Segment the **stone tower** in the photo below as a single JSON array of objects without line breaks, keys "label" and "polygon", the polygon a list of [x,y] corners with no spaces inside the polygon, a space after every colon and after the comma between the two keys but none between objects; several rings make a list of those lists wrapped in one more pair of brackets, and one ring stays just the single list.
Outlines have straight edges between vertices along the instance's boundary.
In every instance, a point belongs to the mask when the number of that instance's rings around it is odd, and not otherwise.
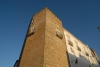
[{"label": "stone tower", "polygon": [[27,33],[25,39],[22,49],[19,59],[19,62],[18,67],[69,67],[67,52],[67,50],[65,40],[64,33],[62,25],[62,22],[50,11],[47,7],[41,10],[41,11],[37,13],[33,16],[29,25]]}]

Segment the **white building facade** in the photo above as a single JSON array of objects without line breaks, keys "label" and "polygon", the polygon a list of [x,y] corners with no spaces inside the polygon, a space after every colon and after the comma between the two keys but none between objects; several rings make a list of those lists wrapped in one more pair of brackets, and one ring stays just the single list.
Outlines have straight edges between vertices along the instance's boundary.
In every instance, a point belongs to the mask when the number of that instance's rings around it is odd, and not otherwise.
[{"label": "white building facade", "polygon": [[98,61],[99,59],[97,56],[97,55],[94,50],[89,48],[88,45],[85,44],[78,39],[69,32],[68,31],[64,29],[64,33],[66,42],[67,52],[68,50],[69,63],[71,67],[100,67],[100,65]]}]

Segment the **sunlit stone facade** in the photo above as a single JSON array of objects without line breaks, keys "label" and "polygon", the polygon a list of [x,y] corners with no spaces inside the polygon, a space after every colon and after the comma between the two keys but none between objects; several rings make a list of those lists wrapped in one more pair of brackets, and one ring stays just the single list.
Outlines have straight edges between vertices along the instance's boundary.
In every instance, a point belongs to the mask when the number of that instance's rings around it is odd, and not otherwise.
[{"label": "sunlit stone facade", "polygon": [[99,63],[99,59],[96,53],[93,49],[88,47],[89,46],[83,43],[83,42],[78,39],[73,35],[65,29],[64,28],[64,33],[66,42],[66,46],[68,51],[69,60],[71,67],[100,67]]},{"label": "sunlit stone facade", "polygon": [[83,43],[69,32],[65,29],[63,28],[62,23],[50,10],[46,7],[39,12],[34,15],[31,20],[28,28],[21,52],[19,58],[16,62],[14,66],[15,67],[99,67],[97,60],[99,60],[97,56],[97,55],[94,50],[89,48],[88,46]]}]

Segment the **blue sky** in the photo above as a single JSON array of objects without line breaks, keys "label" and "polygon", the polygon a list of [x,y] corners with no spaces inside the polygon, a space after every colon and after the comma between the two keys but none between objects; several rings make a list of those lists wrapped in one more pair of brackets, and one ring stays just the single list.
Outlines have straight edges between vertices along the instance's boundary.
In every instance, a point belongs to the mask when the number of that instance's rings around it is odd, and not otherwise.
[{"label": "blue sky", "polygon": [[13,66],[15,62],[19,57],[24,40],[27,29],[30,21],[33,15],[42,9],[47,6],[57,17],[59,17],[62,22],[64,28],[66,29],[79,39],[90,47],[94,48],[94,49],[97,53],[100,58],[100,33],[97,29],[98,26],[100,26],[100,0],[0,0],[0,67],[13,67]]}]

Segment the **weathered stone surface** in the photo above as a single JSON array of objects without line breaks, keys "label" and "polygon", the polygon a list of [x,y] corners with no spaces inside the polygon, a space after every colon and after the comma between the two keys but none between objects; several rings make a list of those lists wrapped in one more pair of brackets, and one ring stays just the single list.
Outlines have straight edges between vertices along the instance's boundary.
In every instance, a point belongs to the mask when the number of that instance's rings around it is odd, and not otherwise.
[{"label": "weathered stone surface", "polygon": [[45,34],[45,38],[44,53],[44,67],[68,67],[68,61],[66,53],[66,48],[65,41],[64,37],[63,39],[60,39],[60,38],[56,36],[56,30],[59,30],[63,36],[64,36],[62,24],[61,22],[50,10],[46,9],[46,19]]},{"label": "weathered stone surface", "polygon": [[27,40],[26,40],[23,52],[20,63],[19,67],[43,67],[44,51],[43,53],[45,41],[44,37],[45,29],[45,9],[44,9],[42,10],[38,13],[35,15],[34,16],[32,20],[34,20],[32,24],[30,26],[28,34],[31,33],[31,28],[34,27],[35,27],[35,29],[34,34],[31,35],[27,37]]},{"label": "weathered stone surface", "polygon": [[[34,27],[35,27],[34,34],[31,35],[26,38],[26,40],[22,55],[20,61],[19,67],[69,67],[68,63],[68,59],[66,53],[66,49],[67,51],[65,43],[64,33],[62,25],[62,22],[47,8],[46,8],[42,10],[41,11],[34,15],[33,20],[32,18],[33,22],[30,25],[28,33],[29,35],[31,32],[31,28]],[[59,30],[63,37],[61,40],[60,38],[56,36],[56,30]]]}]

